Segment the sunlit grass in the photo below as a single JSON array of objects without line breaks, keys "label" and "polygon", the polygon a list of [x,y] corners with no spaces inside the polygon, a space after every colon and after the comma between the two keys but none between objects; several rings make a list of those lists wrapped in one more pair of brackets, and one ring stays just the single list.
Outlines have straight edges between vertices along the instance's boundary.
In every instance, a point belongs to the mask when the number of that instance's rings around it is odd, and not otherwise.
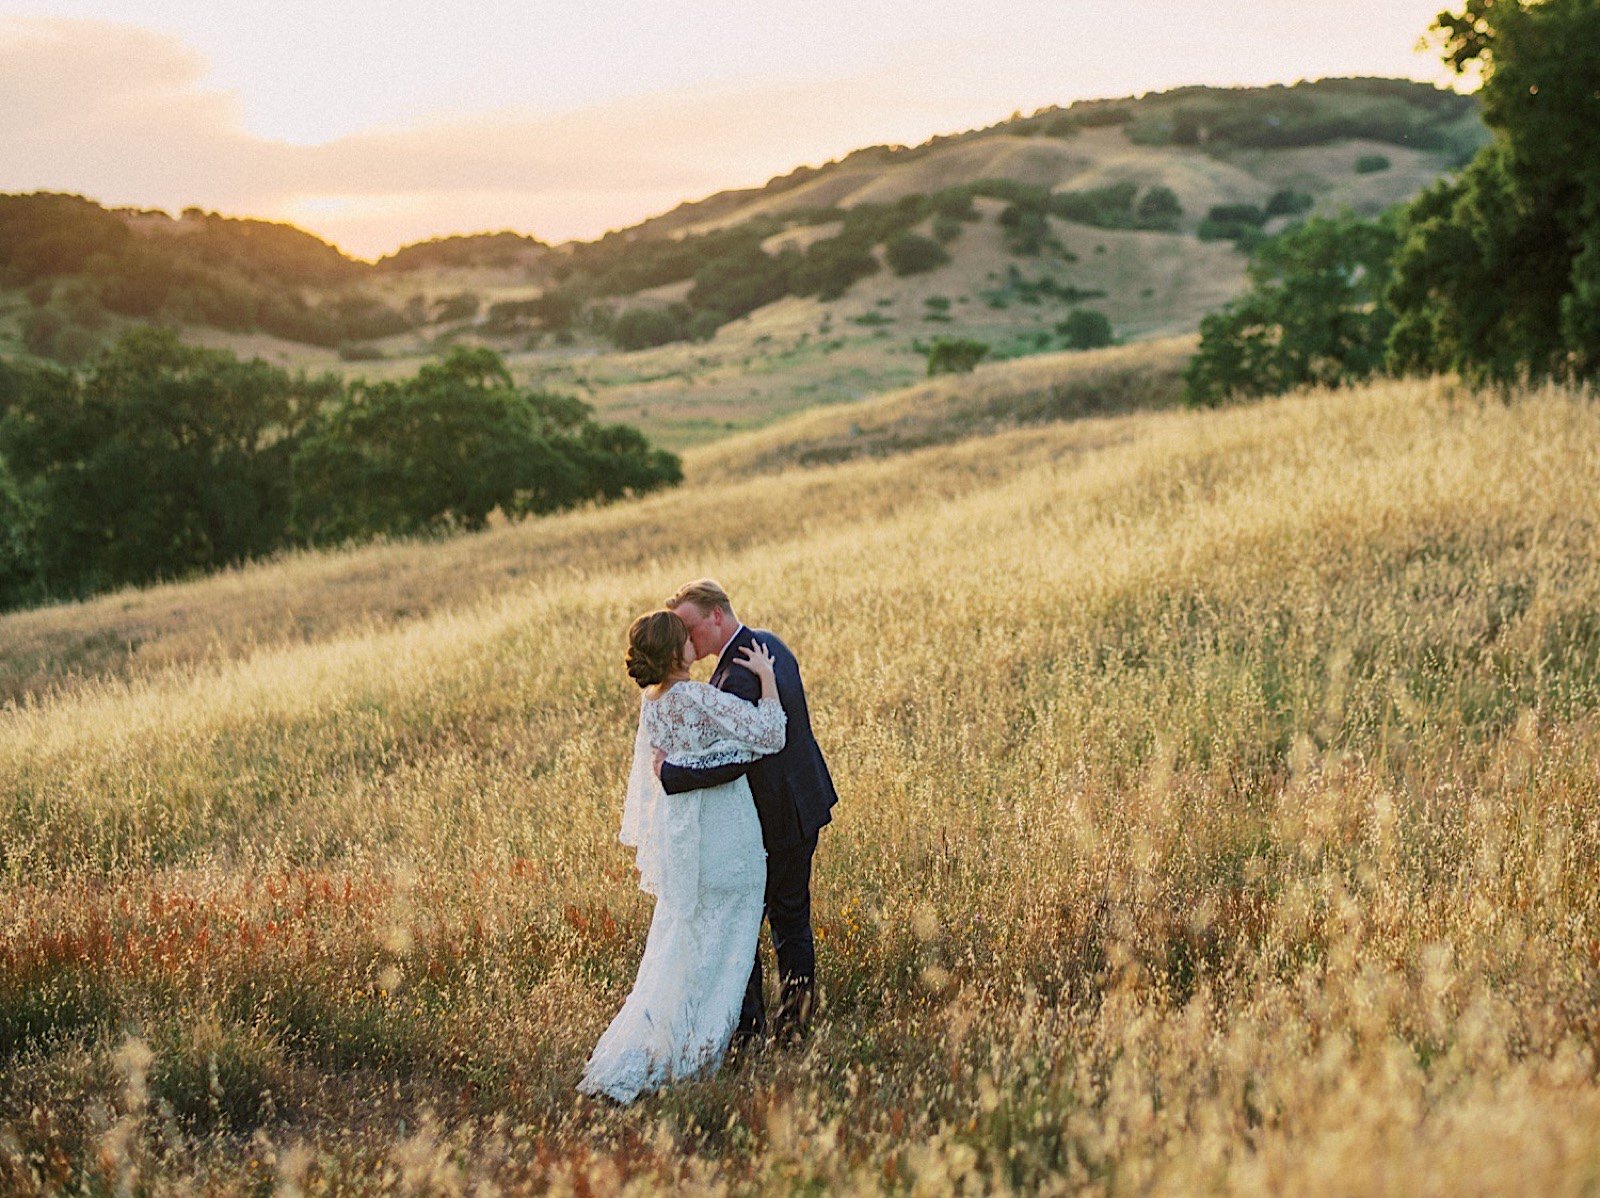
[{"label": "sunlit grass", "polygon": [[[458,541],[304,558],[124,601],[153,606],[151,662],[103,651],[74,678],[37,661],[0,724],[0,911],[0,1177],[17,1187],[199,1177],[221,1193],[280,1184],[611,1191],[621,1183],[737,1191],[1439,1192],[1589,1192],[1600,1184],[1600,938],[1595,919],[1600,870],[1600,411],[1588,397],[1549,389],[1502,403],[1435,380],[1304,396],[1215,413],[1164,412],[1009,432],[908,455],[718,484]],[[817,858],[816,913],[825,1010],[811,1047],[614,1111],[573,1095],[585,1056],[630,984],[650,910],[614,837],[637,699],[618,665],[627,618],[704,572],[727,582],[747,620],[778,629],[802,658],[818,731],[844,796]],[[427,592],[419,611],[360,623],[339,617],[352,588]],[[293,637],[251,633],[283,601],[314,617]],[[100,604],[1,627],[77,629]]]}]

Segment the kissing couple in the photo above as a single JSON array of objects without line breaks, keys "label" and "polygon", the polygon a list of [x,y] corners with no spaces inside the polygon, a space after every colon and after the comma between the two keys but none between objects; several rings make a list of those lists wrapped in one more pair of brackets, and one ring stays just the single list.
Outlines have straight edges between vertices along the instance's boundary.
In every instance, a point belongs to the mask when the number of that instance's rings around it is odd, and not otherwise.
[{"label": "kissing couple", "polygon": [[[641,615],[629,628],[626,669],[644,692],[619,840],[635,849],[641,889],[655,897],[655,909],[633,989],[594,1049],[578,1089],[624,1103],[673,1082],[714,1072],[730,1048],[742,1055],[762,1044],[768,1032],[758,934],[764,916],[769,923],[781,984],[771,1031],[781,1044],[803,1041],[815,1003],[815,957],[810,915],[810,873],[820,828],[830,822],[837,795],[813,731],[796,658],[776,635],[742,625],[721,585],[707,579],[684,585],[661,610]],[[708,684],[689,679],[692,663],[713,655],[718,662]]]}]

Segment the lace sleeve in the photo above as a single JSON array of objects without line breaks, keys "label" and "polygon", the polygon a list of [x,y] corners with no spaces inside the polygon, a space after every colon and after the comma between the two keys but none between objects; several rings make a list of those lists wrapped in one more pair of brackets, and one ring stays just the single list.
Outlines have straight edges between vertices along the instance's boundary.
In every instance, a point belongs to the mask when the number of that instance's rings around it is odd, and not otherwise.
[{"label": "lace sleeve", "polygon": [[786,743],[786,714],[778,698],[764,699],[753,705],[735,695],[726,693],[708,685],[694,688],[693,695],[717,739],[737,741],[757,754],[770,754],[780,751]]}]

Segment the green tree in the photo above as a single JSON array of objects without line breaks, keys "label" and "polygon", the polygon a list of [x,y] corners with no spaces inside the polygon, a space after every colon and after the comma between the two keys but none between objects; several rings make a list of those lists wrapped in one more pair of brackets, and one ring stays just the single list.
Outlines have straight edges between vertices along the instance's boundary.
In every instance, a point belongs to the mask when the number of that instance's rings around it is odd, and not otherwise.
[{"label": "green tree", "polygon": [[1437,184],[1412,204],[1403,223],[1389,301],[1397,314],[1390,365],[1405,370],[1456,370],[1471,378],[1508,381],[1523,373],[1592,376],[1600,369],[1600,138],[1600,8],[1591,0],[1468,0],[1459,12],[1442,14],[1437,25],[1446,61],[1460,72],[1480,72],[1482,112],[1494,138],[1457,178]]},{"label": "green tree", "polygon": [[481,304],[479,296],[472,292],[459,292],[435,302],[432,318],[441,324],[473,319],[478,314]]},{"label": "green tree", "polygon": [[1177,229],[1182,216],[1182,205],[1173,189],[1163,186],[1155,186],[1146,191],[1139,200],[1135,210],[1135,219],[1140,228],[1162,231],[1172,231]]},{"label": "green tree", "polygon": [[1044,208],[1028,202],[1017,202],[1003,210],[999,219],[1007,249],[1010,253],[1021,256],[1037,256],[1051,237],[1048,215]]},{"label": "green tree", "polygon": [[1231,240],[1242,243],[1249,248],[1257,233],[1269,217],[1263,209],[1251,204],[1237,203],[1213,206],[1202,221],[1197,232],[1201,240]]},{"label": "green tree", "polygon": [[1314,198],[1311,194],[1290,188],[1283,188],[1273,193],[1266,205],[1264,211],[1267,217],[1294,215],[1307,211],[1314,206]]},{"label": "green tree", "polygon": [[695,342],[704,342],[712,340],[725,320],[720,313],[708,309],[693,313],[689,319],[687,330],[688,339]]},{"label": "green tree", "polygon": [[609,335],[618,348],[628,352],[688,339],[691,312],[686,305],[678,304],[663,308],[634,307],[619,314],[610,329]]},{"label": "green tree", "polygon": [[22,339],[24,346],[30,354],[66,365],[75,365],[89,358],[100,343],[96,334],[73,323],[71,319],[55,305],[32,309],[24,315],[21,324]]},{"label": "green tree", "polygon": [[306,433],[294,456],[294,530],[303,539],[324,544],[379,534],[404,535],[481,528],[496,509],[511,519],[673,484],[682,478],[676,457],[652,448],[636,430],[595,424],[588,406],[575,398],[518,390],[502,360],[490,350],[457,348],[445,360],[424,366],[414,378],[356,385]]},{"label": "green tree", "polygon": [[1367,377],[1381,366],[1394,318],[1382,301],[1396,240],[1392,220],[1371,223],[1345,216],[1338,219],[1314,218],[1259,246],[1250,265],[1251,290],[1238,301],[1202,320],[1200,348],[1186,370],[1187,396],[1192,404],[1213,405],[1231,396],[1272,394],[1307,384],[1337,384]]},{"label": "green tree", "polygon": [[1109,318],[1103,313],[1096,310],[1079,308],[1071,311],[1065,320],[1057,324],[1056,331],[1063,337],[1069,349],[1084,350],[1106,347],[1114,343],[1113,329]]},{"label": "green tree", "polygon": [[843,295],[856,280],[877,273],[881,268],[868,243],[854,237],[838,236],[813,242],[792,269],[790,287],[796,295],[816,295],[825,302],[836,299]]},{"label": "green tree", "polygon": [[931,271],[949,262],[951,258],[939,241],[903,230],[889,237],[885,244],[885,257],[891,269],[896,275],[905,276]]},{"label": "green tree", "polygon": [[1522,193],[1505,164],[1509,148],[1499,142],[1476,157],[1457,179],[1441,182],[1418,197],[1405,211],[1391,285],[1385,298],[1396,314],[1387,363],[1396,371],[1458,371],[1473,380],[1511,382],[1524,372],[1542,375],[1560,371],[1568,356],[1563,304],[1575,262],[1550,195]]},{"label": "green tree", "polygon": [[796,251],[785,251],[775,256],[766,254],[757,244],[750,244],[704,265],[696,271],[687,302],[696,310],[716,310],[730,320],[782,298],[789,293],[793,272],[801,258]]},{"label": "green tree", "polygon": [[37,371],[13,396],[0,427],[0,449],[38,520],[37,566],[42,585],[53,596],[75,595],[241,561],[277,548],[284,539],[290,504],[288,459],[298,430],[314,409],[337,389],[337,381],[299,379],[261,361],[242,362],[227,353],[183,346],[171,332],[143,327],[126,332],[81,379],[64,371]]},{"label": "green tree", "polygon": [[937,338],[927,350],[927,375],[932,376],[948,373],[970,373],[989,352],[991,348],[985,343],[969,339],[957,339]]},{"label": "green tree", "polygon": [[37,511],[24,497],[4,458],[0,456],[0,611],[22,606],[43,597],[38,573]]}]

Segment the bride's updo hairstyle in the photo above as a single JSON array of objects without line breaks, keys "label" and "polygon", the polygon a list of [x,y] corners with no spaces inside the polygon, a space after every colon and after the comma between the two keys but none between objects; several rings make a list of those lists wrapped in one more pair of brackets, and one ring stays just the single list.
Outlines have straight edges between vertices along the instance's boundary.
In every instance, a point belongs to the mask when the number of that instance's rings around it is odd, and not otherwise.
[{"label": "bride's updo hairstyle", "polygon": [[641,689],[661,682],[678,666],[687,634],[686,625],[672,610],[657,610],[638,617],[629,628],[625,666],[628,673]]}]

